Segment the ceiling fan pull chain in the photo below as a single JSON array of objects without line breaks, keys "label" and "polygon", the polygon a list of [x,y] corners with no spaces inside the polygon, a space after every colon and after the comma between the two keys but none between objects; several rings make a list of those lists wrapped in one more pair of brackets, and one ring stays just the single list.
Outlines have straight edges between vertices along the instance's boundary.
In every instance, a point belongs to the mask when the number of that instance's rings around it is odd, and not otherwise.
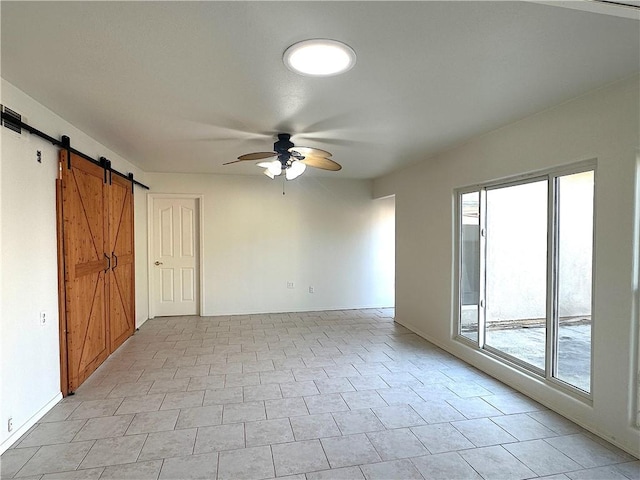
[{"label": "ceiling fan pull chain", "polygon": [[285,177],[283,176],[282,178],[283,182],[282,184],[283,188],[283,192],[282,193],[284,197],[285,193]]}]

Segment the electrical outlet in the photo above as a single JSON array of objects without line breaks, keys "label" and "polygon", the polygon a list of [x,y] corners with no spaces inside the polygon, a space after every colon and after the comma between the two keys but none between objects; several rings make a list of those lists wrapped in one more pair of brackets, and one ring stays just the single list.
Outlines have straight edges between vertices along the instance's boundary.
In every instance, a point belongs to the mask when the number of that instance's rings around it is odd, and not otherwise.
[{"label": "electrical outlet", "polygon": [[39,323],[41,326],[45,326],[47,322],[47,313],[43,311],[39,313]]},{"label": "electrical outlet", "polygon": [[12,432],[13,428],[13,418],[9,416],[7,424],[7,428],[8,432]]},{"label": "electrical outlet", "polygon": [[294,282],[287,282],[287,288],[289,289],[293,289],[294,287]]},{"label": "electrical outlet", "polygon": [[313,292],[315,291],[313,286],[309,286],[309,293],[311,294],[315,293]]}]

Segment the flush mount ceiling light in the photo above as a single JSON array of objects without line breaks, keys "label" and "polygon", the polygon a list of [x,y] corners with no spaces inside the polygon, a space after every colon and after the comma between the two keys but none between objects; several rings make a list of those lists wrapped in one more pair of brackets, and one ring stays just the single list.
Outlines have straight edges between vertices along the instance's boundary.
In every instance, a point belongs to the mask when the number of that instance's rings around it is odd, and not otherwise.
[{"label": "flush mount ceiling light", "polygon": [[326,39],[311,39],[296,43],[287,48],[283,56],[283,60],[286,66],[296,73],[308,76],[331,76],[343,73],[351,69],[355,65],[356,59],[356,55],[353,49],[347,45],[338,41]]}]

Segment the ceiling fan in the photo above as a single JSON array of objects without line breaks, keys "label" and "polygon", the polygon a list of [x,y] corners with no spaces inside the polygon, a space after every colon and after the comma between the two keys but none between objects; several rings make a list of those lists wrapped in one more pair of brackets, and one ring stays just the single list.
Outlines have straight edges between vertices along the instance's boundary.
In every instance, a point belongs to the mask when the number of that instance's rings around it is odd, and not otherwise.
[{"label": "ceiling fan", "polygon": [[257,163],[257,166],[265,168],[264,174],[273,179],[284,172],[287,180],[292,180],[296,178],[304,172],[307,166],[332,171],[337,171],[341,169],[341,165],[329,158],[333,155],[326,151],[319,149],[310,147],[296,146],[290,140],[291,135],[286,133],[280,133],[277,140],[274,144],[274,152],[255,152],[239,156],[237,160],[225,163],[223,165],[231,164],[243,161],[253,161],[276,157],[274,160]]}]

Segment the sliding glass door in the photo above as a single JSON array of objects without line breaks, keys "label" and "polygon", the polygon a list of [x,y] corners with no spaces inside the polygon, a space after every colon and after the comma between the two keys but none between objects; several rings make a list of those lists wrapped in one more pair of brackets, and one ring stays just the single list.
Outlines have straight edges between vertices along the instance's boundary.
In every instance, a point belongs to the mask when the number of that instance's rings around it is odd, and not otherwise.
[{"label": "sliding glass door", "polygon": [[572,170],[560,170],[522,180],[489,184],[458,192],[458,334],[465,342],[469,342],[499,358],[554,381],[570,386],[582,392],[590,392],[591,360],[591,306],[594,210],[594,166],[590,165]]},{"label": "sliding glass door", "polygon": [[543,371],[545,367],[545,360],[547,292],[546,284],[547,268],[547,180],[488,189],[486,193],[486,278],[485,301],[486,306],[485,345],[495,349]]}]

